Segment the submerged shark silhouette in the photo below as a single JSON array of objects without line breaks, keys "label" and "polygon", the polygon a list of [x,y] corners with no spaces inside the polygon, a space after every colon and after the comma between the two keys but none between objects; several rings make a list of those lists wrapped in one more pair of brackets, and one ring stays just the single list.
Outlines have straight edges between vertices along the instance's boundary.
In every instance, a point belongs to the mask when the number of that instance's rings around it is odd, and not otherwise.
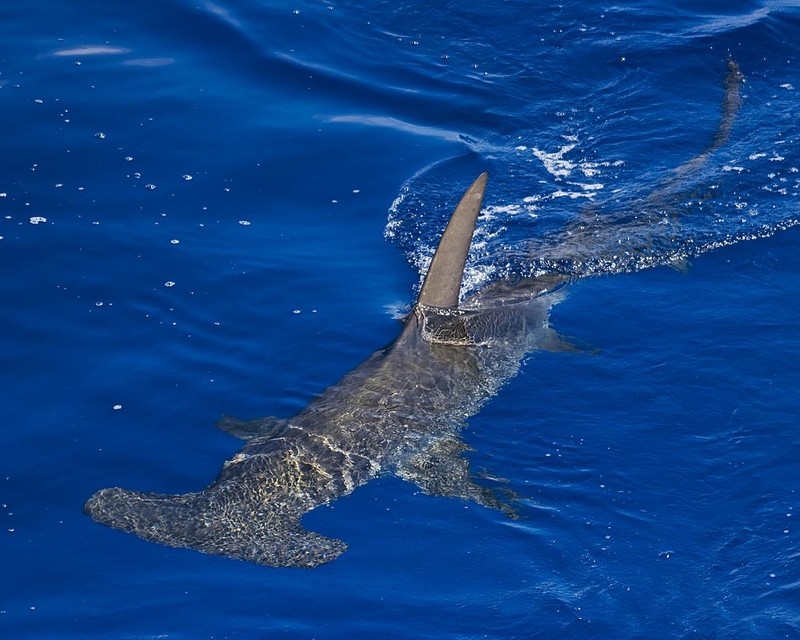
[{"label": "submerged shark silhouette", "polygon": [[[348,548],[345,542],[304,530],[299,519],[307,512],[347,494],[380,475],[390,473],[417,484],[426,493],[472,500],[515,517],[514,509],[494,490],[474,482],[459,434],[467,418],[473,415],[518,371],[522,357],[536,349],[576,351],[549,326],[549,309],[563,298],[568,275],[555,273],[512,281],[496,281],[459,304],[459,294],[466,260],[487,184],[485,172],[467,189],[444,231],[417,300],[395,342],[376,353],[313,400],[307,408],[288,420],[269,417],[247,422],[224,416],[217,424],[223,431],[247,441],[243,448],[225,463],[216,481],[203,491],[181,495],[142,493],[120,488],[101,489],[87,501],[83,510],[96,521],[158,543],[279,567],[314,567],[336,558]],[[729,61],[720,125],[708,148],[675,171],[673,183],[700,165],[712,151],[726,141],[740,103],[739,93],[743,78],[735,62]],[[583,225],[587,245],[600,238],[590,225]],[[581,239],[571,234],[573,245]]]}]

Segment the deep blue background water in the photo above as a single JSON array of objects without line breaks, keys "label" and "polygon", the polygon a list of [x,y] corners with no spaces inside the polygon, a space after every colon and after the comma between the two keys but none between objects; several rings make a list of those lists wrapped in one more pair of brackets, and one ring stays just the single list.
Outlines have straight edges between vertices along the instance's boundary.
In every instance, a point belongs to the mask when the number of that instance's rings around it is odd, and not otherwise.
[{"label": "deep blue background water", "polygon": [[[0,301],[0,384],[3,411],[0,444],[0,634],[3,638],[674,637],[800,637],[800,545],[798,538],[800,359],[800,229],[800,189],[800,8],[793,2],[558,4],[523,2],[402,3],[95,1],[0,5]],[[553,313],[553,327],[592,348],[580,354],[536,353],[464,433],[474,468],[504,478],[525,501],[525,517],[517,522],[477,505],[427,495],[395,478],[385,477],[304,518],[305,527],[349,542],[345,556],[313,571],[271,569],[151,544],[92,523],[80,510],[87,496],[105,485],[163,492],[198,491],[240,445],[215,429],[217,415],[290,415],[397,333],[396,309],[413,301],[420,265],[460,191],[484,168],[492,175],[470,282],[479,283],[503,259],[525,267],[509,246],[557,229],[590,202],[614,212],[705,147],[716,125],[727,56],[735,57],[747,77],[743,107],[728,144],[712,157],[701,180],[713,197],[698,202],[675,242],[697,256],[686,273],[666,267],[580,280]]]}]

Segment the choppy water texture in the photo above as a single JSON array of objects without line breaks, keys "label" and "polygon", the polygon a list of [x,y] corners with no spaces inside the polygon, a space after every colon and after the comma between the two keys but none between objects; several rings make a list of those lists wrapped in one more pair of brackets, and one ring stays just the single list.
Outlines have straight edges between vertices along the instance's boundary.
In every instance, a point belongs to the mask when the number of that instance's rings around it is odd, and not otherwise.
[{"label": "choppy water texture", "polygon": [[[3,423],[0,452],[0,585],[0,633],[4,638],[673,637],[800,637],[797,515],[800,393],[798,321],[799,234],[800,8],[795,2],[642,4],[430,3],[79,2],[0,6],[0,267],[0,345]],[[492,175],[464,293],[500,276],[525,276],[553,268],[580,277],[550,317],[554,328],[584,348],[578,353],[536,352],[463,433],[483,482],[501,482],[521,497],[525,512],[520,520],[460,500],[429,497],[396,478],[384,478],[304,518],[304,527],[350,542],[347,555],[312,571],[272,569],[150,544],[94,524],[80,511],[85,498],[104,485],[174,493],[201,490],[239,445],[212,425],[218,415],[291,415],[397,333],[395,315],[411,302],[445,219],[462,190],[483,169]],[[653,199],[679,168],[713,142],[729,57],[745,74],[741,110],[726,141],[668,202]],[[575,261],[564,248],[578,229],[637,229],[648,238],[646,250]],[[669,232],[651,234],[651,219]]]}]

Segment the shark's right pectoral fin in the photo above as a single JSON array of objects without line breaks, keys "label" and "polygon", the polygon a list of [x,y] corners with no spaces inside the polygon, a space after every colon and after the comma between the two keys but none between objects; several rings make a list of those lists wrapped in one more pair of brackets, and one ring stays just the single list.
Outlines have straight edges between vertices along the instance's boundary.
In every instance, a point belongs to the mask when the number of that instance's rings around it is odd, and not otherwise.
[{"label": "shark's right pectoral fin", "polygon": [[109,488],[97,492],[85,504],[84,511],[97,522],[138,536],[146,540],[170,546],[188,548],[203,552],[275,567],[312,568],[330,561],[342,554],[348,547],[344,542],[304,530],[300,524],[298,516],[261,509],[256,505],[243,504],[227,499],[223,492],[205,492],[181,495],[142,493],[119,488]]},{"label": "shark's right pectoral fin", "polygon": [[469,462],[462,454],[470,448],[460,440],[454,437],[447,437],[436,440],[427,450],[413,456],[397,470],[397,476],[419,486],[426,494],[470,500],[487,507],[497,509],[510,518],[517,518],[518,514],[511,505],[501,499],[493,489],[477,484],[472,477]]}]

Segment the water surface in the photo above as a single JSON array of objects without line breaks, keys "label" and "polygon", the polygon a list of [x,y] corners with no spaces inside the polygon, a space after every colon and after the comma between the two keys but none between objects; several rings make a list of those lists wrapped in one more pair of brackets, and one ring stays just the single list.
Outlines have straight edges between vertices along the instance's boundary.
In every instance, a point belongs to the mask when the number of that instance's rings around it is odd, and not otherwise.
[{"label": "water surface", "polygon": [[[799,236],[799,8],[794,2],[574,4],[517,2],[397,3],[119,1],[50,2],[0,7],[0,268],[0,381],[2,385],[0,634],[8,638],[417,638],[800,637],[797,517],[800,443]],[[736,59],[746,76],[742,108],[727,143],[709,158],[680,207],[681,225],[654,253],[673,248],[689,262],[646,269],[623,263],[576,283],[553,313],[552,326],[586,348],[578,354],[537,352],[463,433],[475,471],[503,481],[522,498],[522,520],[462,501],[430,497],[396,478],[383,478],[304,518],[306,528],[349,542],[346,555],[314,571],[278,570],[154,545],[93,524],[81,511],[84,499],[105,485],[163,492],[199,491],[240,444],[213,427],[218,414],[288,416],[397,334],[396,312],[413,301],[423,267],[460,192],[482,170],[492,175],[466,285],[473,290],[494,276],[535,270],[566,230],[588,210],[612,223],[633,214],[667,175],[707,147],[718,123],[727,58]]]}]

